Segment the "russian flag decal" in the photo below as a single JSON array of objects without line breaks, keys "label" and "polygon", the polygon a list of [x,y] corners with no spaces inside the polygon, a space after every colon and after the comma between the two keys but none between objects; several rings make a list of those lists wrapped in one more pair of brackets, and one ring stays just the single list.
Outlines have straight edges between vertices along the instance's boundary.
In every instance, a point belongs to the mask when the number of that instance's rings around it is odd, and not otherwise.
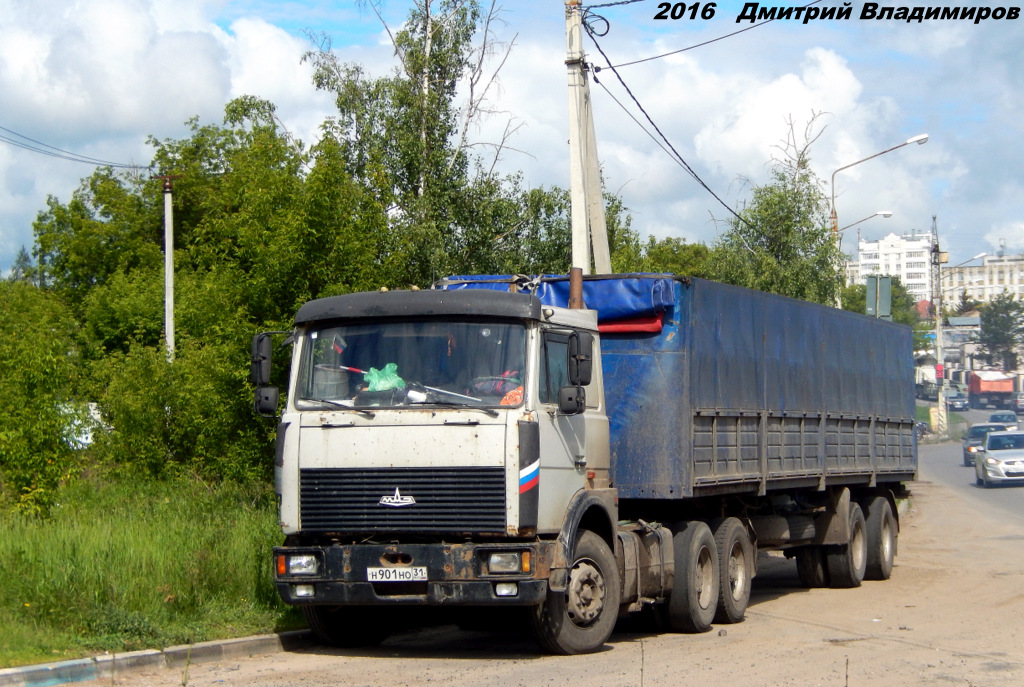
[{"label": "russian flag decal", "polygon": [[520,470],[519,477],[520,494],[533,490],[538,484],[539,480],[539,472],[540,462],[538,461]]}]

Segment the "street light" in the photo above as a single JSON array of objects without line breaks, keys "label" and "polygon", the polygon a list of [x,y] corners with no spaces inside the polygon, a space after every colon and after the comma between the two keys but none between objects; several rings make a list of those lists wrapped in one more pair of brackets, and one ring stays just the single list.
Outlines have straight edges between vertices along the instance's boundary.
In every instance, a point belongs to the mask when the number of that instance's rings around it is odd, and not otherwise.
[{"label": "street light", "polygon": [[[859,164],[914,143],[923,144],[928,140],[928,134],[920,134],[907,140],[902,143],[867,157],[845,165],[835,170],[831,177],[831,225],[835,238],[838,255],[841,250],[841,244],[838,226],[838,221],[835,203],[835,175],[839,172]],[[841,307],[840,295],[837,295],[836,304],[836,308]],[[842,269],[842,262],[837,267],[837,272]],[[841,257],[836,258],[841,261]]]},{"label": "street light", "polygon": [[894,214],[890,211],[879,211],[871,215],[851,224],[845,226],[836,230],[837,232],[841,232],[852,227],[869,220],[877,216],[880,216],[884,218],[889,218]]},{"label": "street light", "polygon": [[[988,256],[987,252],[982,252],[958,264],[948,268],[945,271],[945,275],[949,275],[949,281],[952,282],[953,272],[965,266],[972,261]],[[950,285],[944,288],[942,286],[942,276],[940,272],[940,284],[939,284],[941,291],[947,291],[955,288],[959,288],[964,285]],[[983,283],[981,282],[971,282],[974,283]]]},{"label": "street light", "polygon": [[928,134],[920,134],[909,139],[902,143],[852,163],[842,166],[834,171],[831,178],[831,218],[833,231],[838,231],[838,224],[835,203],[835,175],[839,172],[861,163],[875,158],[903,147],[915,143],[920,145],[926,143],[929,137]]}]

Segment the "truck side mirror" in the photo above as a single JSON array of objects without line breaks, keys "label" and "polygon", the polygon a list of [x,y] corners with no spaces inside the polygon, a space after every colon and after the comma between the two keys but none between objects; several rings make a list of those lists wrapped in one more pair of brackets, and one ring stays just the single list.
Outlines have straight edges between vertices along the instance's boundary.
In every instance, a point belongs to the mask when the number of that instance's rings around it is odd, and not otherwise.
[{"label": "truck side mirror", "polygon": [[592,379],[593,357],[593,350],[594,338],[592,334],[585,332],[574,332],[569,336],[568,347],[568,379],[571,385],[585,386],[590,384]]},{"label": "truck side mirror", "polygon": [[258,334],[253,338],[251,346],[250,377],[250,382],[257,387],[269,385],[272,360],[272,341],[270,332],[263,332]]},{"label": "truck side mirror", "polygon": [[558,404],[559,412],[564,415],[576,415],[584,412],[585,408],[585,389],[581,386],[565,386],[558,389]]},{"label": "truck side mirror", "polygon": [[256,388],[254,408],[257,413],[264,417],[276,417],[279,399],[279,392],[277,387],[264,386]]}]

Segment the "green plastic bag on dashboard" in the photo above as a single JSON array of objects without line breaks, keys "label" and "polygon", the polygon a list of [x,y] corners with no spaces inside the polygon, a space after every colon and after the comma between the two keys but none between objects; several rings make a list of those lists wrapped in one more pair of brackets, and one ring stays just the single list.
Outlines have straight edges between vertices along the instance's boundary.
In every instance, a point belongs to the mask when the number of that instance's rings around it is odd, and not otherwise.
[{"label": "green plastic bag on dashboard", "polygon": [[384,391],[405,388],[406,384],[402,378],[397,375],[397,363],[387,363],[381,371],[371,367],[369,371],[364,374],[364,381],[368,383],[367,391]]}]

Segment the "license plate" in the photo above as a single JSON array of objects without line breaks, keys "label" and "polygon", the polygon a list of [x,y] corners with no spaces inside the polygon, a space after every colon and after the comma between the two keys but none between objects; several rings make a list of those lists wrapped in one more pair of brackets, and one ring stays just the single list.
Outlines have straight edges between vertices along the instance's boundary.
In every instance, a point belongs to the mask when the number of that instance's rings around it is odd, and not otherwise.
[{"label": "license plate", "polygon": [[415,566],[411,567],[394,568],[378,567],[367,567],[367,579],[371,582],[394,582],[427,581],[427,568],[424,566]]}]

